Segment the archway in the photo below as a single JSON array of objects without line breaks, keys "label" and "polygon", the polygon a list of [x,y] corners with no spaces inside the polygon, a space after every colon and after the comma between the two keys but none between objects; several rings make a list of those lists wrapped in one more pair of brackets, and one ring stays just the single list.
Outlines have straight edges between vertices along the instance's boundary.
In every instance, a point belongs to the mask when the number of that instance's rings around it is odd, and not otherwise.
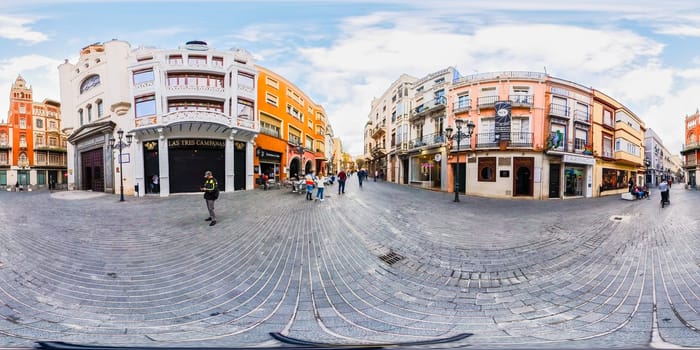
[{"label": "archway", "polygon": [[299,158],[295,157],[290,162],[289,170],[290,168],[289,175],[290,177],[294,177],[298,178],[300,174],[299,175],[300,162]]},{"label": "archway", "polygon": [[313,168],[311,160],[306,160],[305,166],[305,170],[304,174],[306,174],[310,173]]}]

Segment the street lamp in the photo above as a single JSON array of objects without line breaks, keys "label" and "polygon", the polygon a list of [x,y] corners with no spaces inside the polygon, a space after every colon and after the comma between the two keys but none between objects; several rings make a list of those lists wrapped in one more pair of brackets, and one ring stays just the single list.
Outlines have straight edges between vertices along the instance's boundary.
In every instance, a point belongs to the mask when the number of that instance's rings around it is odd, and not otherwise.
[{"label": "street lamp", "polygon": [[122,151],[123,147],[128,147],[131,143],[133,135],[129,134],[126,135],[126,142],[123,141],[124,132],[121,128],[117,131],[118,139],[117,141],[113,136],[110,140],[110,144],[113,149],[119,149],[120,181],[120,202],[125,201],[124,197],[123,178],[123,166]]},{"label": "street lamp", "polygon": [[305,175],[304,160],[303,158],[304,148],[300,142],[297,147],[300,157],[300,165],[299,174],[300,174],[299,178],[301,179],[301,175]]},{"label": "street lamp", "polygon": [[455,192],[454,202],[459,202],[459,180],[460,176],[459,155],[461,139],[464,137],[470,139],[473,133],[475,127],[474,123],[470,120],[467,121],[467,134],[463,134],[461,131],[464,121],[463,119],[455,119],[455,124],[457,131],[456,135],[452,135],[453,131],[452,127],[448,126],[446,129],[448,139],[452,139],[456,136],[457,144],[457,160],[456,165],[457,173],[454,180],[454,194]]}]

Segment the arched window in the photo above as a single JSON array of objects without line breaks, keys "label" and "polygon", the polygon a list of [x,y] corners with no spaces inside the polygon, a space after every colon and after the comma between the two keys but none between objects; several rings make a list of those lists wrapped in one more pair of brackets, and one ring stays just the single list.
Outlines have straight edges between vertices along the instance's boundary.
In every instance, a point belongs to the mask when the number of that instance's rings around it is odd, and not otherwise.
[{"label": "arched window", "polygon": [[23,153],[20,153],[18,158],[18,162],[20,166],[27,166],[28,164],[28,158],[26,153],[22,152]]},{"label": "arched window", "polygon": [[83,111],[84,110],[80,109],[78,111],[79,116],[79,120],[81,127],[84,124]]},{"label": "arched window", "polygon": [[100,79],[99,75],[91,75],[86,78],[81,84],[80,88],[80,92],[81,94],[96,86],[100,84]]},{"label": "arched window", "polygon": [[92,106],[93,105],[89,104],[86,106],[87,112],[87,116],[88,122],[91,122],[92,118]]}]

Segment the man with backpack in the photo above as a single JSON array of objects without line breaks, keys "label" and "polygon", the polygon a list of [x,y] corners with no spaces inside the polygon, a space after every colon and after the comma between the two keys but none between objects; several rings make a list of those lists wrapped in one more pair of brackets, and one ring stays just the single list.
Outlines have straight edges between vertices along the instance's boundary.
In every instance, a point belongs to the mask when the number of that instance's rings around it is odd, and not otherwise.
[{"label": "man with backpack", "polygon": [[200,190],[204,191],[204,196],[209,214],[209,217],[204,221],[211,221],[209,226],[213,226],[217,223],[214,205],[215,201],[218,199],[219,193],[218,182],[213,176],[211,171],[205,171],[205,180],[203,185]]}]

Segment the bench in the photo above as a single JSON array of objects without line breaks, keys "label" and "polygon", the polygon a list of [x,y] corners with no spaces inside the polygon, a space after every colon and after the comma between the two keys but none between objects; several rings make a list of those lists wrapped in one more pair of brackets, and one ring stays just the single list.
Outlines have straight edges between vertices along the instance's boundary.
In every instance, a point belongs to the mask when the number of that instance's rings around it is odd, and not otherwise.
[{"label": "bench", "polygon": [[621,199],[633,201],[637,199],[636,198],[633,194],[629,192],[626,192],[621,194]]}]

